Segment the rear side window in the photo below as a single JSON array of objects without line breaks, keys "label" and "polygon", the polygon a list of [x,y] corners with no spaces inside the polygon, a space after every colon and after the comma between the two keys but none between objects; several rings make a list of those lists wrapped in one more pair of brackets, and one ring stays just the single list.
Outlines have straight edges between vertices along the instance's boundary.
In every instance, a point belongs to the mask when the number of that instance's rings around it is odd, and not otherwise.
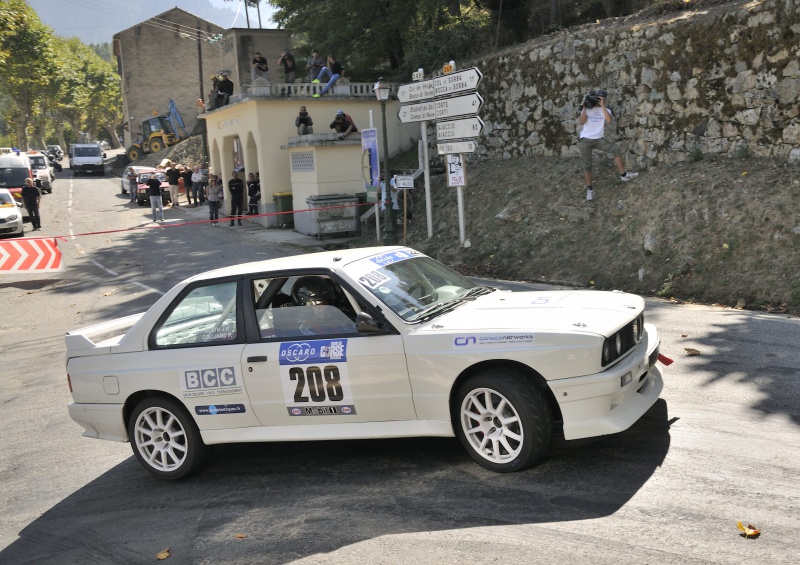
[{"label": "rear side window", "polygon": [[237,281],[230,281],[195,288],[180,300],[174,304],[166,319],[156,328],[151,338],[158,347],[201,344],[209,345],[228,344],[236,341],[239,334],[237,323]]}]

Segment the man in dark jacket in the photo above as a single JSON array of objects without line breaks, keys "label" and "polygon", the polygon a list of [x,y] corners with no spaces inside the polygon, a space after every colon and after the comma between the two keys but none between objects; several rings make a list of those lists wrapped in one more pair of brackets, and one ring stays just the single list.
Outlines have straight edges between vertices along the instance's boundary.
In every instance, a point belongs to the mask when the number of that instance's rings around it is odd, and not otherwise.
[{"label": "man in dark jacket", "polygon": [[343,134],[338,137],[339,140],[343,140],[346,136],[352,132],[358,132],[357,128],[353,120],[349,115],[345,114],[343,110],[338,110],[334,120],[330,125],[330,129],[334,129],[338,133]]},{"label": "man in dark jacket", "polygon": [[234,86],[232,82],[225,73],[221,73],[221,79],[217,85],[216,106],[218,108],[228,104],[230,96],[232,96],[234,91]]},{"label": "man in dark jacket", "polygon": [[39,206],[41,195],[39,188],[34,183],[33,179],[29,178],[25,178],[25,186],[22,188],[21,193],[23,203],[28,212],[28,215],[33,226],[34,231],[41,229],[41,224],[39,212]]},{"label": "man in dark jacket", "polygon": [[232,174],[232,178],[228,183],[228,187],[231,197],[231,207],[230,226],[234,226],[234,222],[238,219],[238,225],[242,226],[242,219],[241,221],[243,205],[244,183],[238,176],[238,174],[235,170]]},{"label": "man in dark jacket", "polygon": [[148,181],[147,181],[149,197],[153,216],[153,221],[163,221],[163,205],[161,191],[161,182],[157,177],[155,173],[151,173]]}]

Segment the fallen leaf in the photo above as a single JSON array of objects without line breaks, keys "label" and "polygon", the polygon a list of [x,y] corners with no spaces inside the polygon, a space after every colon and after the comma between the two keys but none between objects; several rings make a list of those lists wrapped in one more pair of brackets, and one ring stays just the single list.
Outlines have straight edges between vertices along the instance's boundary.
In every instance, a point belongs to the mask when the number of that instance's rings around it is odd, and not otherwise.
[{"label": "fallen leaf", "polygon": [[170,557],[170,547],[168,547],[157,554],[156,557],[159,560],[164,560]]},{"label": "fallen leaf", "polygon": [[737,521],[737,528],[743,532],[745,538],[753,537],[757,537],[760,535],[761,531],[751,524],[747,524],[747,526],[744,526],[741,521]]},{"label": "fallen leaf", "polygon": [[687,356],[700,356],[701,354],[702,353],[698,350],[693,348],[684,348],[687,354]]},{"label": "fallen leaf", "polygon": [[687,335],[689,334],[683,334],[680,336],[684,338],[689,336]]},{"label": "fallen leaf", "polygon": [[247,535],[245,534],[235,534],[234,537],[238,539],[243,539],[247,538]]}]

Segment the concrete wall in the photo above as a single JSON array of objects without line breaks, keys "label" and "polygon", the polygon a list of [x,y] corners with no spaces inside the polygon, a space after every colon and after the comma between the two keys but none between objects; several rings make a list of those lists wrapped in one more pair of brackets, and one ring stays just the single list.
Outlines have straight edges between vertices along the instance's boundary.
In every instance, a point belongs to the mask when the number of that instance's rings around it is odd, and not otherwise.
[{"label": "concrete wall", "polygon": [[477,158],[490,159],[540,155],[578,155],[577,143],[579,106],[583,96],[592,89],[606,88],[617,120],[606,128],[606,137],[623,141],[627,161],[641,167],[651,162],[675,162],[689,159],[693,152],[734,155],[743,154],[786,159],[800,147],[800,66],[797,55],[800,50],[800,20],[797,0],[750,2],[668,14],[654,20],[627,19],[610,20],[534,41],[474,63],[485,75],[479,90],[486,102],[480,116],[486,123]]},{"label": "concrete wall", "polygon": [[[132,140],[141,130],[141,121],[153,115],[167,113],[169,99],[173,98],[190,132],[197,123],[196,103],[200,95],[200,83],[197,41],[176,29],[167,29],[170,22],[212,34],[222,33],[224,29],[180,9],[175,8],[115,35],[115,50],[120,68],[124,121],[129,122],[129,129],[125,133],[125,147],[129,146]],[[210,78],[218,69],[217,47],[202,43],[203,90],[207,93],[211,85]]]}]

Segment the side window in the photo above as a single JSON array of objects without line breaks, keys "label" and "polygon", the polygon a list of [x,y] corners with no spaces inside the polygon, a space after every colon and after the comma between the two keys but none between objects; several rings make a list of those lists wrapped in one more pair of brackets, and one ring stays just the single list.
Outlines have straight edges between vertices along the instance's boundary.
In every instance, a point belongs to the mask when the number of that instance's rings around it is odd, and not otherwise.
[{"label": "side window", "polygon": [[238,333],[236,318],[236,308],[238,283],[233,281],[195,288],[174,305],[166,319],[155,329],[154,340],[156,345],[161,347],[174,345],[201,344],[209,345],[231,343],[237,339]]},{"label": "side window", "polygon": [[257,279],[252,282],[256,307],[256,314],[261,339],[293,339],[311,336],[336,336],[356,334],[355,313],[340,286],[331,277],[314,275],[313,276],[288,277],[273,279]]}]

